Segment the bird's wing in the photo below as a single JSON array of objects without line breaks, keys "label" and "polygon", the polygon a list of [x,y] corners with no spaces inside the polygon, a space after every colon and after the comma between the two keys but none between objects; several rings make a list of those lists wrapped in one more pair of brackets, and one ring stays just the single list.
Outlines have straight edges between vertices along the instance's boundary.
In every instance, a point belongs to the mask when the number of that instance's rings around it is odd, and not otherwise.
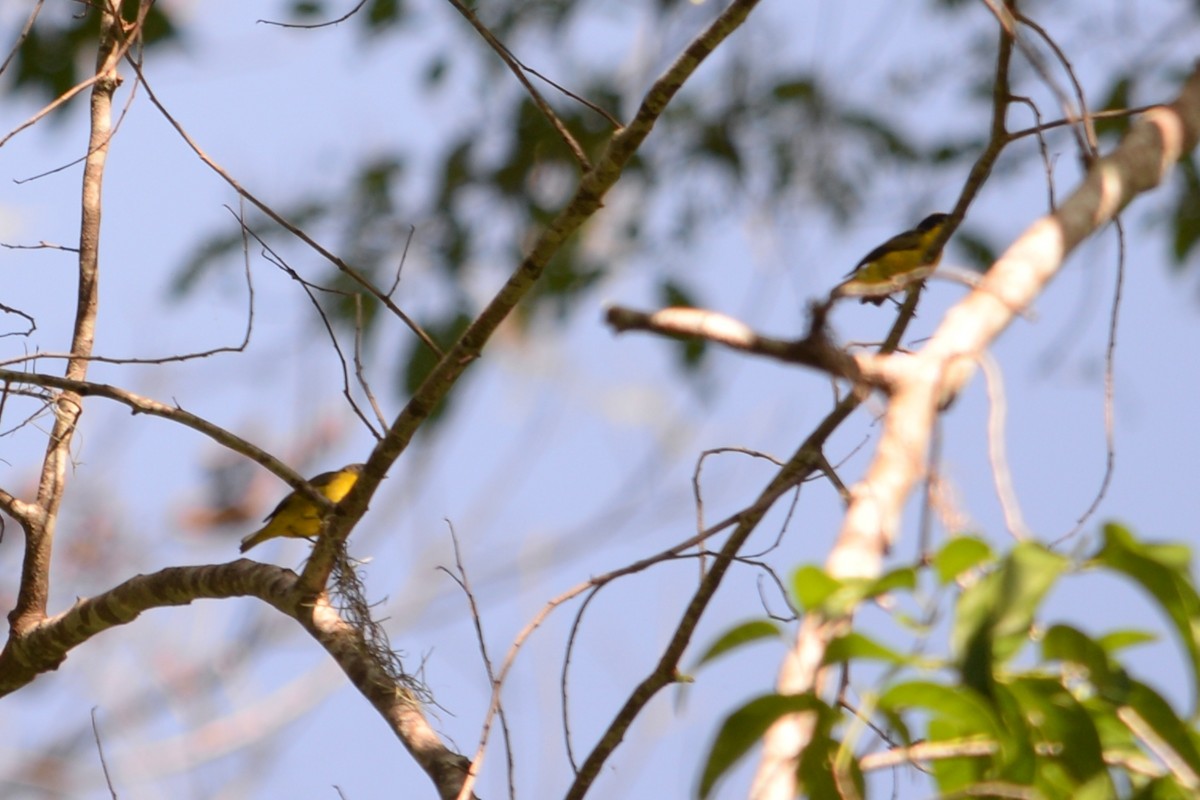
[{"label": "bird's wing", "polygon": [[291,498],[293,493],[290,493],[281,500],[271,512],[263,518],[263,522],[269,522],[280,513]]},{"label": "bird's wing", "polygon": [[[338,471],[329,471],[316,476],[308,481],[312,485],[317,488],[327,485],[332,482],[338,473]],[[266,517],[264,517],[264,522],[269,522],[282,511],[285,505],[297,495],[296,489],[288,493]]]},{"label": "bird's wing", "polygon": [[852,275],[862,267],[887,255],[894,252],[916,249],[921,246],[922,240],[921,234],[913,229],[896,235],[874,249],[861,259],[851,271],[846,276]]},{"label": "bird's wing", "polygon": [[307,482],[317,488],[329,485],[342,473],[341,469],[322,473],[314,477]]}]

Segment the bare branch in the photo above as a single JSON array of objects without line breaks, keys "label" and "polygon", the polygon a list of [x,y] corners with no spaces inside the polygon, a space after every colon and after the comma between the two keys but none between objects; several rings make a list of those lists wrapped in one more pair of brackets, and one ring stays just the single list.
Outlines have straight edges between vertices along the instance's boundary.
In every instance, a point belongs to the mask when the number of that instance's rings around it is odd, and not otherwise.
[{"label": "bare branch", "polygon": [[1126,252],[1124,227],[1118,217],[1115,224],[1118,240],[1118,253],[1112,301],[1110,309],[1104,364],[1104,409],[1105,469],[1093,500],[1077,519],[1075,524],[1067,533],[1055,540],[1057,544],[1074,537],[1092,517],[1107,493],[1115,470],[1115,415],[1114,411],[1115,379],[1114,369],[1116,340],[1125,275]]},{"label": "bare branch", "polygon": [[28,36],[44,4],[45,0],[37,0],[27,19],[25,24],[19,33],[9,53],[0,65],[0,76],[4,73]]},{"label": "bare branch", "polygon": [[[382,436],[359,406],[351,391],[350,372],[347,361],[329,317],[315,295],[314,290],[330,294],[346,296],[347,292],[318,285],[305,279],[294,269],[256,233],[248,228],[244,228],[261,246],[268,260],[300,285],[317,313],[339,360],[342,374],[343,394],[352,410],[377,441]],[[356,355],[358,343],[358,331],[356,331]]]},{"label": "bare branch", "polygon": [[[495,707],[503,732],[510,797],[515,797],[514,762],[507,719],[500,696],[501,687],[488,650],[483,629],[482,618],[475,595],[471,587],[459,544],[453,526],[447,521],[455,555],[455,573],[441,567],[458,585],[466,596],[480,654],[493,692]],[[469,798],[481,768],[489,737],[491,719],[490,714],[482,727],[479,744],[457,800]]]},{"label": "bare branch", "polygon": [[111,385],[75,380],[49,375],[0,369],[0,382],[7,384],[28,384],[61,390],[66,395],[103,397],[126,405],[136,413],[143,413],[171,420],[202,433],[227,448],[243,455],[258,463],[285,481],[293,488],[304,492],[324,508],[332,507],[329,500],[308,485],[304,478],[274,456],[235,434],[183,409],[177,405],[171,406]]},{"label": "bare branch", "polygon": [[[92,86],[89,148],[82,181],[80,243],[76,308],[70,351],[72,355],[66,366],[66,378],[78,381],[86,377],[88,365],[86,358],[92,352],[98,299],[100,227],[103,178],[111,135],[112,97],[121,80],[116,69],[123,52],[120,13],[109,1],[100,8],[100,41],[97,54],[95,78]],[[9,617],[14,635],[45,617],[50,586],[49,573],[54,530],[66,483],[66,472],[76,422],[82,410],[80,397],[68,391],[59,396],[55,404],[55,419],[41,472],[37,494],[39,513],[30,517],[31,524],[24,526],[26,537],[20,584],[16,603]]]},{"label": "bare branch", "polygon": [[96,718],[96,709],[94,706],[91,711],[91,724],[98,756],[100,760],[105,780],[111,796],[116,800],[118,795],[113,785],[107,762],[104,753],[103,746]]},{"label": "bare branch", "polygon": [[585,152],[566,126],[528,79],[521,65],[508,49],[478,18],[461,0],[449,0],[450,4],[459,12],[502,60],[526,90],[536,106],[558,134],[584,172],[591,169],[591,164]]},{"label": "bare branch", "polygon": [[804,365],[855,381],[863,379],[854,359],[828,341],[820,323],[814,323],[812,332],[802,340],[781,340],[757,334],[747,325],[724,314],[706,309],[673,306],[650,314],[621,307],[611,307],[606,311],[605,320],[618,333],[634,330],[647,331],[673,337],[689,337],[711,341],[742,352],[765,356],[787,363]]},{"label": "bare branch", "polygon": [[32,682],[41,673],[56,669],[72,650],[106,630],[135,621],[145,610],[188,604],[200,599],[256,597],[299,622],[330,655],[354,685],[374,707],[437,787],[440,798],[455,798],[466,774],[467,759],[446,747],[428,723],[411,688],[393,681],[387,665],[380,663],[358,629],[346,622],[323,594],[315,602],[298,591],[299,580],[293,571],[240,558],[232,563],[162,569],[149,575],[138,575],[95,597],[79,600],[65,612],[39,621],[9,639],[0,655],[0,697],[11,693]]},{"label": "bare branch", "polygon": [[256,20],[258,23],[282,28],[295,29],[302,29],[309,30],[336,26],[358,13],[368,0],[360,0],[357,4],[342,16],[328,21],[317,23],[287,23],[263,19]]},{"label": "bare branch", "polygon": [[222,178],[241,196],[294,236],[299,239],[374,296],[411,330],[438,358],[443,356],[442,350],[416,321],[412,319],[393,302],[390,297],[354,268],[322,246],[301,229],[287,220],[272,208],[240,185],[230,174],[203,151],[182,126],[167,110],[150,87],[139,64],[130,61],[150,100],[202,162]]},{"label": "bare branch", "polygon": [[1025,523],[1013,484],[1006,451],[1004,430],[1007,413],[1007,404],[1002,374],[998,365],[990,353],[981,353],[980,363],[985,379],[989,403],[988,428],[988,445],[990,464],[997,493],[1009,532],[1017,541],[1027,541],[1033,537]]}]

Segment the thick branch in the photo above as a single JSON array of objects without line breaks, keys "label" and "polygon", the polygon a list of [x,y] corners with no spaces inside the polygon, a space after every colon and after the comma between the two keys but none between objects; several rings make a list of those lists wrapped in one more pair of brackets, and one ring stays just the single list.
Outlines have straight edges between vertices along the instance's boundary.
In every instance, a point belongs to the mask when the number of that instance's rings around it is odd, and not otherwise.
[{"label": "thick branch", "polygon": [[833,376],[858,381],[861,375],[855,360],[827,339],[823,327],[817,326],[805,339],[783,340],[758,334],[746,324],[719,312],[689,307],[673,307],[647,313],[621,307],[612,307],[605,314],[606,321],[618,333],[636,330],[676,337],[697,338],[717,343],[742,352],[768,357],[787,363],[803,365],[826,372]]},{"label": "thick branch", "polygon": [[441,798],[454,798],[462,784],[468,759],[446,748],[429,724],[410,690],[391,679],[385,667],[372,657],[358,630],[346,623],[322,595],[316,602],[300,600],[297,575],[289,570],[244,559],[225,564],[170,568],[148,575],[139,575],[95,597],[79,600],[68,611],[36,622],[23,635],[10,637],[0,656],[0,697],[18,690],[44,672],[56,669],[74,648],[106,630],[130,623],[150,609],[191,604],[194,600],[255,596],[300,623],[333,658],[363,696],[374,706],[435,785]]},{"label": "thick branch", "polygon": [[[89,357],[93,348],[95,319],[98,306],[99,252],[103,177],[111,134],[112,97],[120,81],[116,68],[121,53],[120,18],[110,4],[102,4],[99,10],[101,17],[101,34],[96,63],[96,80],[92,87],[90,136],[82,180],[77,303],[71,347],[65,373],[69,379],[80,380],[86,377]],[[64,391],[54,403],[55,422],[48,441],[37,493],[37,512],[22,520],[22,527],[26,534],[21,579],[16,604],[8,616],[12,630],[18,632],[45,617],[49,592],[49,570],[54,530],[64,491],[72,438],[82,409],[79,395]]]}]

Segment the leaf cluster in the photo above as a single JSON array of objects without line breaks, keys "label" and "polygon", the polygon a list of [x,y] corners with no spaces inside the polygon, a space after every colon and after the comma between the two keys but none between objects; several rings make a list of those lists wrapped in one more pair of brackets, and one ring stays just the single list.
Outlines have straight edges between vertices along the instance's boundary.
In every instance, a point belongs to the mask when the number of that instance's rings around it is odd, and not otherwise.
[{"label": "leaf cluster", "polygon": [[[1184,715],[1124,662],[1127,649],[1154,640],[1151,631],[1122,629],[1092,635],[1067,622],[1044,623],[1047,597],[1061,581],[1102,573],[1119,578],[1148,596],[1169,623],[1186,657],[1193,705],[1200,692],[1200,598],[1191,574],[1190,551],[1182,545],[1145,543],[1121,525],[1108,524],[1100,547],[1077,563],[1040,544],[1026,542],[997,555],[985,541],[971,537],[953,538],[934,556],[928,569],[902,568],[876,580],[837,581],[812,565],[797,570],[791,587],[796,600],[807,611],[846,615],[863,601],[915,594],[927,571],[935,594],[946,594],[953,609],[945,655],[935,657],[922,652],[932,631],[927,623],[910,621],[919,641],[907,654],[859,630],[850,630],[832,642],[824,659],[830,669],[874,662],[884,673],[853,711],[844,696],[832,702],[815,694],[758,696],[729,714],[720,726],[703,766],[697,795],[709,798],[720,780],[782,715],[811,714],[814,739],[798,769],[798,778],[807,796],[866,796],[866,772],[883,765],[909,764],[927,771],[942,796],[974,796],[1000,791],[1005,796],[1100,798],[1192,798],[1200,785],[1200,736],[1194,710]],[[782,635],[775,623],[756,619],[725,632],[700,657],[700,665],[749,644]]]}]

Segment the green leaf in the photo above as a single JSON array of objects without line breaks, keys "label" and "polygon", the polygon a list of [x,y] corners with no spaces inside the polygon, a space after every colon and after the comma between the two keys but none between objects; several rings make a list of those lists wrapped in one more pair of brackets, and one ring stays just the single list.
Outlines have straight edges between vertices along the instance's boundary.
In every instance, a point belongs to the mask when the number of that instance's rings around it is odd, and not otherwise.
[{"label": "green leaf", "polygon": [[829,664],[848,662],[852,659],[860,659],[882,661],[897,665],[908,665],[917,661],[914,657],[897,652],[858,632],[852,632],[831,641],[826,650],[822,663]]},{"label": "green leaf", "polygon": [[[1130,107],[1133,90],[1133,78],[1132,74],[1127,73],[1119,76],[1110,89],[1103,102],[1098,108],[1102,111],[1119,111]],[[1120,116],[1095,120],[1095,130],[1098,136],[1122,137],[1130,126],[1132,117],[1128,114]]]},{"label": "green leaf", "polygon": [[[34,91],[49,100],[60,96],[85,77],[81,70],[87,65],[87,76],[91,74],[91,64],[95,59],[95,46],[100,37],[101,14],[85,3],[77,13],[59,15],[58,19],[44,14],[19,43],[14,54],[12,78],[14,87]],[[163,4],[156,4],[149,7],[140,32],[139,45],[149,50],[177,40],[180,36],[172,17],[162,8]],[[120,7],[124,20],[133,21],[140,10],[138,3],[125,0]],[[62,104],[55,113],[63,114],[72,104]]]},{"label": "green leaf", "polygon": [[707,648],[693,666],[692,670],[715,659],[720,656],[743,645],[769,638],[779,639],[783,633],[776,624],[767,620],[751,620],[728,630]]},{"label": "green leaf", "polygon": [[1096,641],[1110,656],[1123,649],[1157,641],[1158,637],[1149,631],[1135,630],[1119,630],[1107,633],[1099,637]]},{"label": "green leaf", "polygon": [[406,13],[405,5],[399,0],[372,0],[365,9],[368,31],[373,34],[378,33],[385,29],[402,21]]},{"label": "green leaf", "polygon": [[775,99],[783,101],[793,101],[797,100],[806,101],[818,96],[818,88],[811,78],[805,77],[799,77],[794,79],[782,81],[773,87],[772,92]]},{"label": "green leaf", "polygon": [[[1044,677],[1021,677],[1007,686],[1010,696],[1015,699],[1025,720],[1033,743],[1044,746],[1045,755],[1038,757],[1036,783],[1046,796],[1080,797],[1085,786],[1088,794],[1101,797],[1116,796],[1104,759],[1100,735],[1091,715],[1058,680]],[[1109,789],[1106,794],[1097,795],[1097,782]]]},{"label": "green leaf", "polygon": [[902,567],[889,572],[869,583],[865,588],[865,592],[862,599],[868,599],[899,590],[912,590],[916,588],[917,582],[917,575],[916,570],[910,567]]},{"label": "green leaf", "polygon": [[[865,797],[865,781],[857,760],[842,748],[841,743],[829,735],[828,724],[818,724],[809,744],[802,753],[798,767],[799,789],[804,796],[814,798]],[[847,784],[847,777],[854,790],[853,792]]]},{"label": "green leaf", "polygon": [[959,661],[960,674],[964,685],[972,689],[990,700],[995,701],[996,688],[995,677],[995,663],[996,659],[994,645],[995,641],[992,626],[985,624],[979,626],[971,631],[971,637],[962,649]]},{"label": "green leaf", "polygon": [[1088,671],[1090,681],[1098,687],[1106,687],[1110,684],[1112,677],[1108,656],[1103,647],[1080,631],[1072,627],[1064,625],[1055,625],[1046,631],[1042,644],[1043,658],[1047,660],[1057,660],[1079,665]]},{"label": "green leaf", "polygon": [[935,555],[932,562],[940,582],[944,585],[950,583],[963,573],[977,566],[992,557],[992,550],[987,543],[977,538],[966,536],[960,536],[952,539]]},{"label": "green leaf", "polygon": [[1109,523],[1104,528],[1104,544],[1093,560],[1129,577],[1153,597],[1171,621],[1190,660],[1192,672],[1193,706],[1200,693],[1200,598],[1192,582],[1190,572],[1190,560],[1179,546],[1148,545],[1138,542],[1128,530],[1121,526]]},{"label": "green leaf", "polygon": [[1131,796],[1131,800],[1195,800],[1195,792],[1179,785],[1176,781],[1169,777],[1162,777],[1150,781]]},{"label": "green leaf", "polygon": [[1017,545],[996,570],[961,594],[951,640],[953,650],[962,658],[967,657],[967,644],[979,645],[981,636],[987,639],[996,661],[1003,662],[1014,656],[1027,639],[1035,613],[1043,598],[1069,563],[1066,558],[1050,551],[1040,544],[1026,542]]},{"label": "green leaf", "polygon": [[808,611],[816,610],[835,592],[842,586],[841,582],[828,574],[820,567],[813,565],[804,565],[797,569],[793,575],[792,585],[794,597],[803,610]]},{"label": "green leaf", "polygon": [[811,711],[823,716],[833,714],[828,706],[811,694],[795,695],[782,695],[772,694],[755,698],[729,715],[722,724],[705,760],[698,793],[701,798],[708,797],[719,780],[750,748],[754,746],[770,726],[779,718],[789,714]]},{"label": "green leaf", "polygon": [[952,687],[928,681],[909,681],[890,687],[879,697],[878,707],[897,713],[914,708],[922,709],[935,717],[953,721],[955,728],[963,735],[976,735],[999,741],[1003,735],[1003,730],[992,706],[986,699],[967,687]]},{"label": "green leaf", "polygon": [[698,304],[692,292],[682,284],[674,280],[667,279],[660,283],[658,292],[661,306],[696,308]]},{"label": "green leaf", "polygon": [[905,137],[905,133],[887,118],[867,112],[848,112],[842,115],[841,121],[846,127],[849,133],[857,133],[880,157],[900,163],[917,160],[917,150],[913,143]]},{"label": "green leaf", "polygon": [[[1144,735],[1140,729],[1141,724],[1148,724],[1153,731],[1176,755],[1184,760],[1193,773],[1200,774],[1200,754],[1191,727],[1180,719],[1169,704],[1155,691],[1143,683],[1132,681],[1130,690],[1127,696],[1127,708],[1118,713],[1136,738],[1144,740]],[[1128,713],[1129,709],[1136,713],[1136,717],[1131,717]]]},{"label": "green leaf", "polygon": [[[940,796],[948,795],[953,797],[964,796],[970,787],[988,778],[994,770],[994,754],[936,759],[930,766]],[[959,732],[959,727],[951,720],[940,718],[930,721],[928,728],[929,741],[940,741],[958,743],[965,739]]]},{"label": "green leaf", "polygon": [[865,600],[900,589],[914,590],[916,583],[916,571],[910,567],[899,568],[877,578],[855,578],[839,580],[829,575],[821,568],[814,565],[804,565],[793,574],[793,591],[800,606],[806,611],[820,610],[830,615],[839,615],[848,613]]},{"label": "green leaf", "polygon": [[1079,703],[1088,714],[1099,736],[1103,751],[1110,760],[1114,758],[1128,760],[1145,758],[1137,740],[1131,733],[1126,725],[1117,716],[1118,705],[1107,698],[1095,695],[1084,699]]},{"label": "green leaf", "polygon": [[954,238],[955,247],[965,256],[965,260],[976,272],[985,273],[998,258],[998,253],[993,245],[984,236],[964,227],[957,231]]},{"label": "green leaf", "polygon": [[731,124],[725,119],[702,125],[699,130],[699,140],[696,145],[699,156],[698,160],[711,160],[712,163],[726,167],[730,177],[736,181],[742,177],[743,169],[740,150],[735,140]]},{"label": "green leaf", "polygon": [[1178,177],[1174,179],[1178,185],[1174,200],[1175,207],[1173,212],[1174,240],[1173,254],[1176,265],[1182,265],[1200,238],[1200,172],[1192,155],[1188,154],[1179,160],[1175,173]]},{"label": "green leaf", "polygon": [[291,5],[290,12],[293,18],[302,19],[310,19],[318,16],[324,14],[324,4],[315,0],[295,0]]},{"label": "green leaf", "polygon": [[1018,699],[1008,683],[996,683],[993,687],[994,702],[1005,734],[999,741],[1000,747],[995,760],[995,774],[999,779],[1021,785],[1034,785],[1037,775],[1037,755],[1034,749],[1034,733]]}]

